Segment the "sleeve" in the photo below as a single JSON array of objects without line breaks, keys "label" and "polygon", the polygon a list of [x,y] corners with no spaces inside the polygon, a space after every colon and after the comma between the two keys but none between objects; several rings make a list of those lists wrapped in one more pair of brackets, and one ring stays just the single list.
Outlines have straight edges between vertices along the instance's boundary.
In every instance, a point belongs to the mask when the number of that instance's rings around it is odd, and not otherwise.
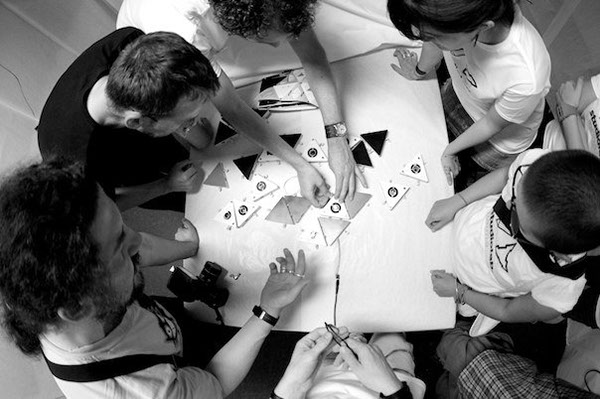
[{"label": "sleeve", "polygon": [[555,309],[561,313],[565,313],[573,308],[583,291],[586,281],[585,277],[581,277],[576,280],[571,280],[567,278],[556,276],[551,276],[533,287],[531,293],[533,298],[541,305]]},{"label": "sleeve", "polygon": [[494,104],[496,110],[501,117],[510,122],[518,124],[522,123],[528,120],[544,98],[547,90],[542,90],[537,92],[533,90],[531,84],[522,84],[508,88],[498,100]]},{"label": "sleeve", "polygon": [[597,98],[600,98],[600,74],[593,76],[590,78],[592,86],[592,87]]},{"label": "sleeve", "polygon": [[[533,149],[522,152],[509,167],[507,183],[502,191],[502,196],[505,202],[508,204],[512,198],[513,182],[517,170],[520,166],[525,165],[529,165],[536,161],[540,157],[550,152],[549,150],[543,149]],[[520,175],[515,177],[520,178]]]}]

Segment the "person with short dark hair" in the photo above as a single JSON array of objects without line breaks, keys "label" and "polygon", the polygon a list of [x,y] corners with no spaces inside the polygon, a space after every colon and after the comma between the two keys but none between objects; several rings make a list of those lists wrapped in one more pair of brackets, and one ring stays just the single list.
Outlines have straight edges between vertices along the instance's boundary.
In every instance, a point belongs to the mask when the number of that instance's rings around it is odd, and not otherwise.
[{"label": "person with short dark hair", "polygon": [[89,174],[79,165],[60,160],[52,160],[17,170],[0,184],[0,286],[3,327],[24,354],[43,355],[65,396],[71,398],[220,398],[230,394],[246,375],[262,344],[285,307],[294,301],[309,281],[304,278],[305,266],[304,254],[301,250],[296,261],[287,249],[279,259],[280,271],[274,263],[269,265],[270,273],[260,296],[260,306],[241,329],[212,359],[205,370],[182,363],[183,337],[179,323],[166,308],[143,294],[143,276],[138,268],[166,263],[197,255],[199,240],[195,227],[185,219],[172,241],[136,232],[123,223],[119,209]]},{"label": "person with short dark hair", "polygon": [[209,100],[219,88],[218,80],[207,59],[199,51],[176,34],[162,32],[146,35],[136,29],[128,28],[116,31],[101,39],[86,50],[72,63],[56,84],[45,104],[38,127],[38,142],[44,160],[55,155],[65,156],[84,162],[109,196],[115,200],[121,210],[142,204],[152,208],[163,208],[184,211],[185,193],[198,187],[196,167],[190,162],[187,146],[204,147],[211,141],[207,131],[195,126]]},{"label": "person with short dark hair", "polygon": [[522,14],[515,0],[388,0],[388,10],[392,22],[407,38],[423,40],[421,56],[407,49],[395,51],[398,64],[391,67],[407,79],[424,79],[443,58],[451,78],[442,86],[442,99],[449,136],[452,140],[442,154],[441,163],[450,185],[461,169],[457,154],[468,156],[464,161],[472,165],[472,173],[476,175],[510,165],[517,156],[532,145],[543,117],[546,96],[550,87],[550,57],[539,33]]},{"label": "person with short dark hair", "polygon": [[586,151],[570,150],[551,152],[539,149],[526,151],[508,168],[499,169],[485,176],[466,189],[449,198],[437,201],[433,206],[425,223],[435,232],[454,219],[453,228],[454,248],[452,260],[455,276],[442,270],[433,270],[431,276],[435,292],[442,297],[453,297],[461,305],[467,304],[471,307],[458,306],[463,316],[473,309],[493,320],[481,318],[475,322],[473,331],[490,329],[498,321],[513,322],[550,321],[571,310],[578,300],[586,283],[585,271],[596,267],[600,246],[600,159]]},{"label": "person with short dark hair", "polygon": [[[134,26],[148,33],[159,30],[176,32],[203,52],[210,60],[219,78],[221,88],[214,99],[216,107],[229,122],[239,131],[247,134],[267,148],[267,143],[272,143],[277,151],[269,150],[299,170],[306,169],[300,159],[279,141],[276,147],[268,125],[237,95],[231,81],[215,59],[216,54],[225,48],[228,38],[232,35],[276,47],[287,40],[301,62],[323,117],[328,146],[329,164],[336,178],[334,196],[343,201],[346,197],[353,198],[357,179],[366,187],[366,181],[356,165],[347,140],[348,135],[335,84],[325,52],[312,28],[317,0],[124,0],[117,16],[117,27]],[[299,174],[302,194],[316,205],[323,206],[328,200],[328,189],[323,182],[319,183],[316,176],[304,172]]]}]

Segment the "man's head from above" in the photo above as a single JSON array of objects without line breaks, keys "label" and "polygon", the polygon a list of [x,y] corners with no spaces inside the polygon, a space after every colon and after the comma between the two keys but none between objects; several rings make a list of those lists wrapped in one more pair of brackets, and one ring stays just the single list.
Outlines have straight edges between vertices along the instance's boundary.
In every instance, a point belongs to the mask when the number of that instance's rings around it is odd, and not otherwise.
[{"label": "man's head from above", "polygon": [[106,93],[111,105],[117,112],[125,114],[125,123],[127,127],[156,137],[184,131],[195,123],[207,101],[214,95],[219,88],[218,78],[209,62],[197,48],[187,42],[177,34],[165,32],[157,32],[141,36],[124,48],[110,69],[106,87]]},{"label": "man's head from above", "polygon": [[314,20],[314,14],[317,0],[210,0],[216,19],[225,31],[233,35],[237,35],[256,42],[268,44],[276,47],[284,40],[296,37],[311,26]]},{"label": "man's head from above", "polygon": [[[594,249],[600,246],[600,159],[586,151],[574,150],[566,150],[549,153],[536,160],[524,173],[523,177],[513,187],[513,192],[511,229],[519,231],[526,240],[535,245],[563,254],[576,254]],[[521,173],[518,169],[515,174]]]},{"label": "man's head from above", "polygon": [[0,293],[3,309],[3,325],[23,353],[35,355],[40,352],[39,334],[56,331],[85,319],[104,325],[120,320],[128,307],[143,290],[143,279],[136,267],[141,236],[123,224],[118,209],[94,180],[87,176],[80,165],[61,160],[53,160],[21,169],[6,178],[0,187],[0,257]]},{"label": "man's head from above", "polygon": [[393,25],[406,37],[413,40],[421,40],[432,43],[442,50],[457,50],[468,45],[472,45],[477,41],[478,35],[498,25],[511,26],[514,19],[515,7],[515,0],[388,0],[388,12]]}]

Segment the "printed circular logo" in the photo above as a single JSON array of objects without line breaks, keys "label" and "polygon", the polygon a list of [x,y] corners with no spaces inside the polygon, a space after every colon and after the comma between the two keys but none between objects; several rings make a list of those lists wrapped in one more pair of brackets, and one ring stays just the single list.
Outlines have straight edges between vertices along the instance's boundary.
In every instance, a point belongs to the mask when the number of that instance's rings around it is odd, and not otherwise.
[{"label": "printed circular logo", "polygon": [[333,203],[330,208],[333,213],[339,213],[341,210],[341,205],[338,203]]},{"label": "printed circular logo", "polygon": [[318,154],[318,150],[315,148],[311,148],[307,151],[307,155],[311,158],[312,158],[316,157]]},{"label": "printed circular logo", "polygon": [[240,215],[245,215],[247,213],[248,209],[245,205],[243,205],[239,207],[238,211]]},{"label": "printed circular logo", "polygon": [[227,211],[223,216],[225,220],[229,220],[230,219],[232,215],[230,211]]},{"label": "printed circular logo", "polygon": [[412,164],[410,169],[412,173],[416,174],[420,173],[421,169],[420,165],[416,164]]},{"label": "printed circular logo", "polygon": [[394,198],[398,195],[398,191],[396,187],[390,187],[387,192],[389,197]]},{"label": "printed circular logo", "polygon": [[264,191],[266,188],[266,183],[263,181],[259,181],[256,186],[256,189],[259,191]]}]

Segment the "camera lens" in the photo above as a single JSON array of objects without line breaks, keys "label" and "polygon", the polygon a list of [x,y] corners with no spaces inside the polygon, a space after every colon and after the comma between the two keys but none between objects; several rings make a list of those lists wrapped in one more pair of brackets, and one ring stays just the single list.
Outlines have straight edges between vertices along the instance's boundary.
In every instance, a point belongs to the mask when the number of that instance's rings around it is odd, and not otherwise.
[{"label": "camera lens", "polygon": [[204,284],[210,286],[215,285],[218,278],[221,273],[222,268],[218,265],[209,261],[207,261],[204,266],[203,270],[199,276],[199,280]]}]

